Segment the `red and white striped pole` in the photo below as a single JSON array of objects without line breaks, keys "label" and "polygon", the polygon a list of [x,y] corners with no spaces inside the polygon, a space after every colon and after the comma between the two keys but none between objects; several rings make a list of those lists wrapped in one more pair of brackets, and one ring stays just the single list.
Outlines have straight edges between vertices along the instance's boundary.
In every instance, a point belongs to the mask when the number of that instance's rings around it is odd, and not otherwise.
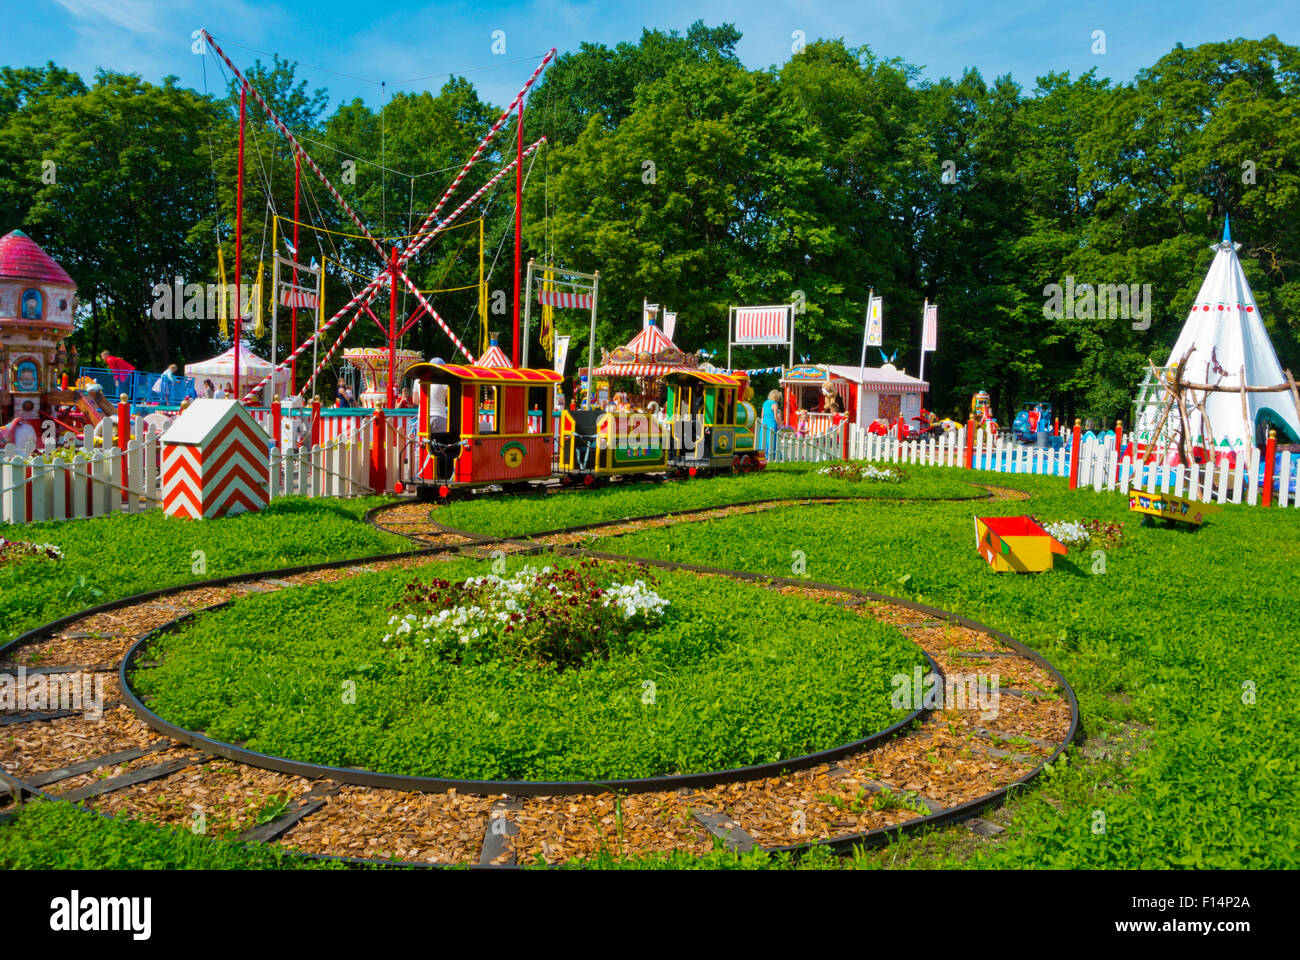
[{"label": "red and white striped pole", "polygon": [[234,336],[233,396],[239,397],[240,374],[240,343],[243,309],[241,280],[242,222],[243,193],[245,161],[246,94],[248,88],[246,82],[241,87],[238,145],[236,204],[235,250],[236,301],[235,305]]}]

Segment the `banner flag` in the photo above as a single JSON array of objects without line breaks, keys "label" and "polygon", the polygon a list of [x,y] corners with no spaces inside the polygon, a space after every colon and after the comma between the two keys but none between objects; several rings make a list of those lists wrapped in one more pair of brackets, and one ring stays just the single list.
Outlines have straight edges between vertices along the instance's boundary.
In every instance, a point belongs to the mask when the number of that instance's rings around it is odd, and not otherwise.
[{"label": "banner flag", "polygon": [[883,343],[883,324],[882,320],[883,304],[883,298],[878,296],[871,298],[868,310],[867,320],[866,345],[880,347]]}]

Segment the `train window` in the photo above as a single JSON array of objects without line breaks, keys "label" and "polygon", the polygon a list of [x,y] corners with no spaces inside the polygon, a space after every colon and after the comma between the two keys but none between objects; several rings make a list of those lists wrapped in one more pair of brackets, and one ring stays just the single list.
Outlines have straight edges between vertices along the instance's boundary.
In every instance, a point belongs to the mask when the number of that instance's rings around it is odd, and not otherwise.
[{"label": "train window", "polygon": [[535,386],[528,386],[526,394],[526,417],[528,433],[550,433],[549,425],[551,409],[550,404],[554,388],[549,384],[542,384]]},{"label": "train window", "polygon": [[481,385],[479,389],[478,420],[478,434],[493,434],[498,432],[498,419],[497,388],[489,385]]}]

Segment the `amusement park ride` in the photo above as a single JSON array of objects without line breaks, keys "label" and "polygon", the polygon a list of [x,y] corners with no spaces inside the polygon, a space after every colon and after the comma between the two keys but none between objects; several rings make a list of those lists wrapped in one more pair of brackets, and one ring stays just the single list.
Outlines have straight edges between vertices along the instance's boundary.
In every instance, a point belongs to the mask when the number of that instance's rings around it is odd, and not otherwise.
[{"label": "amusement park ride", "polygon": [[[387,407],[394,406],[398,381],[398,341],[425,316],[432,318],[471,364],[475,357],[407,275],[407,268],[421,252],[485,194],[496,186],[513,168],[516,176],[516,262],[520,256],[520,206],[523,160],[544,145],[545,136],[525,148],[523,141],[523,104],[528,91],[557,52],[551,48],[506,109],[488,131],[403,249],[396,242],[386,246],[371,230],[239,69],[206,29],[201,38],[232,74],[240,86],[239,158],[235,234],[235,269],[237,289],[240,283],[243,212],[244,151],[247,99],[250,95],[287,142],[295,156],[295,241],[292,268],[297,268],[298,211],[301,171],[304,164],[319,180],[384,264],[361,290],[299,344],[294,331],[289,355],[275,366],[274,372],[250,387],[240,383],[239,369],[235,375],[235,393],[247,403],[256,401],[260,391],[278,371],[292,367],[301,356],[340,321],[348,321],[308,380],[312,382],[362,315],[369,316],[385,336],[388,361],[384,393]],[[517,110],[518,130],[515,157],[449,214],[439,216],[475,164],[482,158],[490,143]],[[400,324],[396,308],[399,289],[411,294],[418,308]],[[370,307],[386,287],[389,294],[389,314],[386,325]],[[519,298],[519,272],[516,268],[514,318],[516,363],[518,359]],[[236,357],[242,330],[242,315],[233,320]]]}]

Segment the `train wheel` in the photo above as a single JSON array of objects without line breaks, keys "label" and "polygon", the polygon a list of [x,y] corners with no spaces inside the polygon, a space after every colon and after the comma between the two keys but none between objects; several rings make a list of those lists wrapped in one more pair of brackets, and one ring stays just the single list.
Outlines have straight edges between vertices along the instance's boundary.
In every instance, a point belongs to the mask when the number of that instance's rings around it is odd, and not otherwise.
[{"label": "train wheel", "polygon": [[567,474],[562,474],[559,481],[561,486],[566,488],[572,486],[573,482],[573,477]]},{"label": "train wheel", "polygon": [[585,474],[582,481],[585,488],[590,489],[594,488],[597,483],[597,478],[591,474]]}]

